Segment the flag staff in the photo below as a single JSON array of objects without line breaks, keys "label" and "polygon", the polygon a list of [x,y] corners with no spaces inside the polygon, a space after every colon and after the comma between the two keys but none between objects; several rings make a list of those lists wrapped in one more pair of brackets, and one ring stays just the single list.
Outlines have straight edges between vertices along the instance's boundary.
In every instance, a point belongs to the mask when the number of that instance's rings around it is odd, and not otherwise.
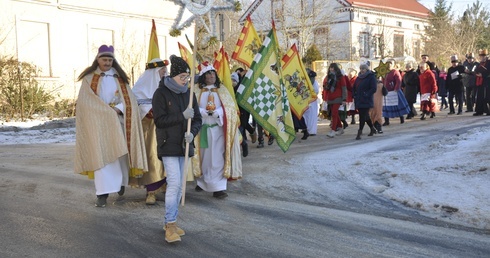
[{"label": "flag staff", "polygon": [[[188,108],[192,108],[193,102],[194,91],[196,68],[196,57],[197,49],[196,44],[197,46],[198,24],[198,19],[196,19],[194,26],[194,37],[193,41],[194,41],[193,47],[191,73],[190,87],[189,91],[190,91],[189,103]],[[185,148],[184,171],[182,177],[182,191],[181,206],[185,205],[186,182],[189,165],[189,151],[190,143],[186,141]],[[188,118],[187,125],[187,129],[186,131],[189,135],[191,127],[191,122],[192,118]]]}]

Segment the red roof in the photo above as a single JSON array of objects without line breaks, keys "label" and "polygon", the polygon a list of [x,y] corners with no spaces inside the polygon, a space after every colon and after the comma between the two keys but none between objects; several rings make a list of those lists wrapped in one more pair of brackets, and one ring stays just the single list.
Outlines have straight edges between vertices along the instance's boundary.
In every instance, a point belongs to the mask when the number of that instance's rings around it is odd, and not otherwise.
[{"label": "red roof", "polygon": [[401,13],[409,15],[417,16],[422,17],[427,17],[430,11],[430,10],[416,0],[403,0],[399,1],[391,0],[344,0],[353,7],[358,7],[374,9],[382,10],[395,13]]}]

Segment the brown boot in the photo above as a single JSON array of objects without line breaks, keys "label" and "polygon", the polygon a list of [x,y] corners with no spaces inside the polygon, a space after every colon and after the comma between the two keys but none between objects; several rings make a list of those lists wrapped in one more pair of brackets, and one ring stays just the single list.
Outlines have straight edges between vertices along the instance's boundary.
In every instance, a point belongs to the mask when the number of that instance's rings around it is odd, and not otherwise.
[{"label": "brown boot", "polygon": [[[185,231],[184,230],[177,226],[176,222],[173,224],[175,224],[176,232],[179,236],[183,236],[185,235]],[[167,226],[165,225],[163,229],[166,231],[167,230]]]},{"label": "brown boot", "polygon": [[156,202],[156,198],[155,193],[149,193],[147,194],[146,203],[148,205],[154,205]]},{"label": "brown boot", "polygon": [[174,223],[167,223],[165,226],[165,240],[169,243],[178,242],[176,241],[181,241],[181,239],[178,233],[177,232],[177,227],[176,222],[172,222]]}]

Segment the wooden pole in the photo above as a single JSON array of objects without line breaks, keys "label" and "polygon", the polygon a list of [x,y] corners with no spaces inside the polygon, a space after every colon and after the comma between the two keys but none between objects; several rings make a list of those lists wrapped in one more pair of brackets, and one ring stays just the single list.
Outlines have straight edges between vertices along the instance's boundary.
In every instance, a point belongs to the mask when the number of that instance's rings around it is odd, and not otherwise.
[{"label": "wooden pole", "polygon": [[[196,42],[198,31],[198,18],[194,25],[194,39],[192,59],[191,75],[190,88],[190,96],[188,108],[192,108],[193,102],[194,88],[195,80],[196,64],[197,42]],[[186,142],[185,150],[184,169],[182,180],[182,191],[181,206],[185,205],[186,182],[187,177],[187,173],[189,165],[189,146],[190,146],[188,142]],[[191,118],[189,118],[187,125],[187,133],[190,133],[191,125]],[[198,149],[194,151],[199,151]]]}]

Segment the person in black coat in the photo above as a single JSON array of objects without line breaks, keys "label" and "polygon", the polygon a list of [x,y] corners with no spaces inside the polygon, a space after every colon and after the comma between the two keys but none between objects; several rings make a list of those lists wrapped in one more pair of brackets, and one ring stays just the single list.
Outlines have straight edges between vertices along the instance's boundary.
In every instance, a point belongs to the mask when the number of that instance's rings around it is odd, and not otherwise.
[{"label": "person in black coat", "polygon": [[[171,63],[170,76],[166,77],[160,81],[159,88],[155,91],[152,101],[152,105],[154,120],[156,126],[157,146],[157,151],[158,157],[162,160],[167,176],[167,187],[165,195],[165,239],[168,243],[179,241],[185,233],[181,228],[177,227],[178,206],[182,195],[182,180],[184,180],[184,163],[186,151],[186,143],[189,143],[189,157],[194,156],[194,147],[193,140],[194,136],[198,134],[202,125],[202,118],[199,110],[199,106],[195,95],[192,96],[192,107],[189,107],[190,95],[191,93],[188,87],[188,83],[190,78],[190,68],[182,58],[172,55],[170,58]],[[190,122],[190,133],[187,133],[187,124]]]},{"label": "person in black coat", "polygon": [[420,89],[420,84],[419,77],[417,73],[413,67],[413,63],[407,63],[405,67],[406,71],[402,79],[402,88],[404,91],[405,96],[408,103],[410,107],[411,111],[407,116],[406,119],[411,119],[418,114],[414,106],[417,100],[417,95]]},{"label": "person in black coat", "polygon": [[448,70],[446,80],[446,87],[449,93],[448,99],[450,111],[448,115],[455,114],[454,97],[458,106],[458,111],[457,115],[462,115],[463,97],[463,89],[462,76],[465,72],[465,68],[460,64],[456,55],[452,55],[451,60],[452,66]]},{"label": "person in black coat", "polygon": [[367,123],[371,130],[368,136],[372,136],[377,132],[370,118],[369,113],[370,108],[374,107],[374,101],[373,96],[377,89],[377,81],[375,75],[369,68],[366,64],[360,64],[360,71],[358,76],[354,83],[353,94],[355,106],[358,111],[359,115],[359,129],[355,140],[360,140],[365,123]]}]

